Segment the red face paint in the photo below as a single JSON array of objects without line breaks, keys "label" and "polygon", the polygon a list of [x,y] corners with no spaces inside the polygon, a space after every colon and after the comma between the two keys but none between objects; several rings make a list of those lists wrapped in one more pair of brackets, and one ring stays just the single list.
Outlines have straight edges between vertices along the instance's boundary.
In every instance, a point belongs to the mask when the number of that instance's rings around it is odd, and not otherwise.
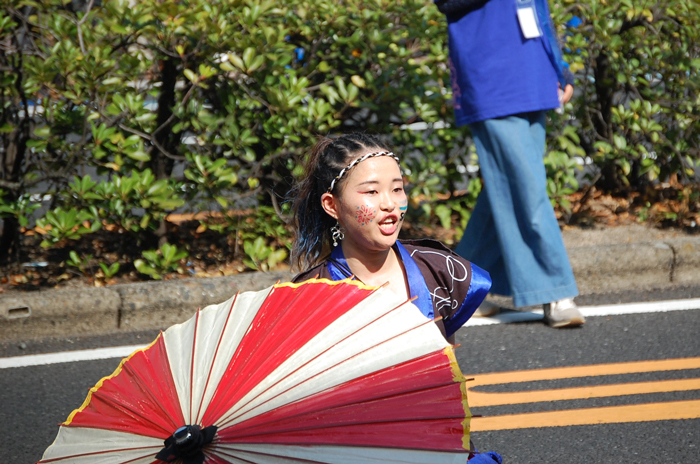
[{"label": "red face paint", "polygon": [[358,223],[363,226],[368,224],[372,222],[376,216],[376,210],[366,205],[358,206],[355,217]]}]

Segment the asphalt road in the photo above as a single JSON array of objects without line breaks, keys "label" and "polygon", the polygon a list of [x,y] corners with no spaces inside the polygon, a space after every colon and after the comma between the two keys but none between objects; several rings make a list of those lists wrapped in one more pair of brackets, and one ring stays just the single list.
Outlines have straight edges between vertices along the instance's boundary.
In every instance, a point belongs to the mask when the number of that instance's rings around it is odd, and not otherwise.
[{"label": "asphalt road", "polygon": [[[475,401],[479,392],[511,393],[514,400],[499,405],[498,395],[479,406],[472,405],[472,413],[481,416],[472,420],[472,438],[479,451],[498,451],[508,463],[597,463],[696,462],[700,446],[700,419],[655,420],[674,408],[698,407],[700,388],[667,387],[677,381],[700,378],[699,364],[684,364],[700,356],[700,310],[679,311],[590,318],[582,329],[552,329],[539,322],[468,327],[457,333],[457,359],[466,377],[473,377],[471,398]],[[26,367],[0,369],[0,423],[4,429],[0,447],[0,463],[25,464],[36,462],[55,437],[59,423],[83,402],[89,389],[101,378],[111,373],[119,363],[119,358]],[[20,345],[0,345],[0,357],[94,347],[147,343],[154,338],[155,332],[117,336],[33,342]],[[485,374],[519,371],[513,378],[521,378],[534,369],[550,369],[544,377],[527,382],[506,382],[476,386]],[[607,373],[601,374],[590,368],[574,376],[568,366],[606,365]],[[570,392],[570,398],[554,401],[550,393],[541,394],[537,391],[549,389]],[[642,372],[634,372],[641,361],[663,361]],[[601,394],[580,393],[583,386],[607,387]],[[630,393],[628,383],[646,385],[649,391]],[[550,427],[550,417],[541,413],[555,414],[560,426]],[[587,420],[586,411],[597,423],[566,425]],[[680,366],[666,371],[676,358]],[[495,420],[497,430],[486,420]]]},{"label": "asphalt road", "polygon": [[[553,330],[540,323],[530,323],[467,328],[458,332],[458,360],[465,376],[478,378],[478,374],[508,371],[527,371],[535,369],[700,357],[700,310],[589,318],[584,328]],[[688,420],[672,420],[598,424],[473,432],[472,438],[479,451],[498,451],[509,463],[630,463],[663,462],[687,463],[696,462],[700,447],[700,418]],[[689,400],[700,400],[700,389],[687,391],[651,393],[483,407],[472,407],[473,414],[487,417],[548,411],[570,411],[571,422],[576,421],[580,409]],[[480,391],[507,392],[599,385],[616,385],[633,382],[658,382],[663,380],[700,378],[700,369],[679,370],[559,379],[479,387]]]}]

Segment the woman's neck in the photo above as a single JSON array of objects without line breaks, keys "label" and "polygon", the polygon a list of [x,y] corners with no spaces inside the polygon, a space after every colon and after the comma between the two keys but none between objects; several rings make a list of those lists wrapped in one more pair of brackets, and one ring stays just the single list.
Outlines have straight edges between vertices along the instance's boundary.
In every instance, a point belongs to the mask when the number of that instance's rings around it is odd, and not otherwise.
[{"label": "woman's neck", "polygon": [[395,259],[395,255],[392,249],[388,249],[380,252],[365,252],[359,253],[349,247],[343,247],[343,254],[349,266],[353,271],[357,277],[362,279],[362,275],[366,276],[374,274],[380,273],[388,267],[391,267],[392,263]]},{"label": "woman's neck", "polygon": [[408,298],[409,294],[404,269],[396,251],[392,248],[378,252],[366,252],[358,253],[350,247],[344,247],[343,252],[348,266],[353,274],[361,281],[370,286],[380,286],[385,285],[395,293],[403,298]]}]

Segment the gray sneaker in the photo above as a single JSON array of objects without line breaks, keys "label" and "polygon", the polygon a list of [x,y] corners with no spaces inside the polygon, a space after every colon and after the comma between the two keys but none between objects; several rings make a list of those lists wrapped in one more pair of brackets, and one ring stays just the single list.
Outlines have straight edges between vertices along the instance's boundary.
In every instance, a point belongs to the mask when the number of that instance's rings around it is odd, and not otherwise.
[{"label": "gray sneaker", "polygon": [[487,301],[483,301],[479,307],[476,310],[473,315],[475,317],[489,317],[498,314],[500,311],[500,307],[493,303]]},{"label": "gray sneaker", "polygon": [[572,297],[545,304],[543,306],[545,321],[548,325],[555,328],[579,326],[585,324],[585,319],[579,310]]}]

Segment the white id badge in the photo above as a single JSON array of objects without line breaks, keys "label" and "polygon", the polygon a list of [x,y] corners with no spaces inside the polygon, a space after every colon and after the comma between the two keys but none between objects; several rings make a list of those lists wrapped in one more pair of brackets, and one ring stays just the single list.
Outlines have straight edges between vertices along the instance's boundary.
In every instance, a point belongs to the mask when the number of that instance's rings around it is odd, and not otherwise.
[{"label": "white id badge", "polygon": [[519,7],[517,10],[517,15],[524,38],[529,39],[539,37],[542,35],[540,31],[536,17],[534,8],[530,6],[526,7]]}]

